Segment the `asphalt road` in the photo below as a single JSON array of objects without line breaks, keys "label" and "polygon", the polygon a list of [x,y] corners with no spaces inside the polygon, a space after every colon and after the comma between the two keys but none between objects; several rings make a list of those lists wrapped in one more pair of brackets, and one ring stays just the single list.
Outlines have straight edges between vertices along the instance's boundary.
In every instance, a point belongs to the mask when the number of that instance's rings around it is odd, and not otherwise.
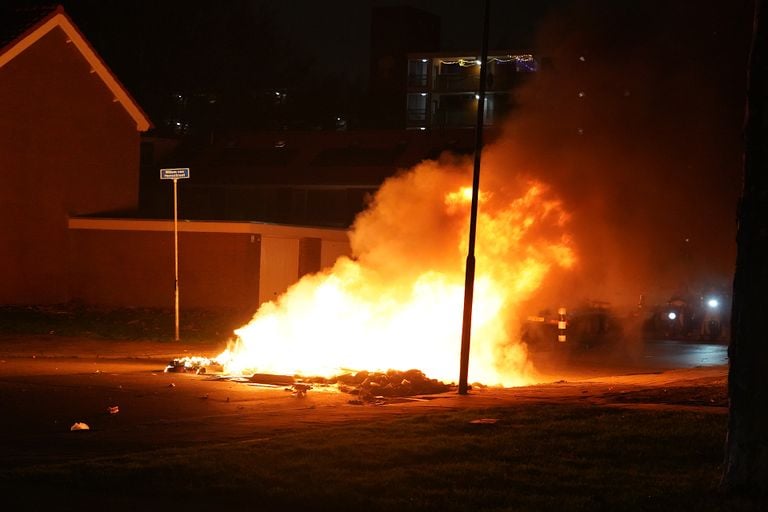
[{"label": "asphalt road", "polygon": [[555,380],[559,377],[572,380],[617,375],[644,373],[655,373],[675,369],[721,366],[728,365],[727,345],[720,343],[698,343],[670,340],[657,340],[655,341],[638,341],[629,345],[596,347],[589,349],[568,349],[532,353],[531,357],[537,367],[545,377]]},{"label": "asphalt road", "polygon": [[676,368],[689,368],[703,366],[728,365],[727,345],[723,344],[703,343],[694,343],[682,341],[664,341],[651,341],[644,343],[641,355],[643,360],[647,366],[661,370]]},{"label": "asphalt road", "polygon": [[[164,373],[165,366],[172,353],[214,355],[222,346],[183,348],[174,344],[118,343],[89,340],[48,339],[0,340],[0,469],[45,464],[64,464],[73,460],[113,456],[140,451],[156,451],[160,457],[173,448],[267,438],[283,431],[359,421],[379,421],[388,417],[457,408],[509,406],[520,400],[573,400],[603,404],[622,389],[634,390],[656,386],[725,386],[725,346],[659,342],[642,344],[630,351],[586,351],[540,357],[539,366],[552,373],[542,376],[541,385],[522,388],[473,390],[470,396],[458,396],[455,391],[414,400],[396,401],[383,406],[350,404],[351,395],[338,392],[335,388],[314,388],[304,397],[298,397],[283,387],[268,387],[217,379],[214,375]],[[83,421],[91,428],[86,431],[70,431],[72,424]],[[672,368],[689,368],[680,372],[668,372]],[[117,413],[108,412],[116,405]]]}]

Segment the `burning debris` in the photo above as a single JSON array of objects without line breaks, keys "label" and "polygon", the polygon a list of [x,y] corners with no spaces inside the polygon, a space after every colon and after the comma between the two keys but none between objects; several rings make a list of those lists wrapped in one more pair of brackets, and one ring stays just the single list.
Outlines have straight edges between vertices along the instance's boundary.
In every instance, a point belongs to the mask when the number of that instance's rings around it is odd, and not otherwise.
[{"label": "burning debris", "polygon": [[[235,331],[237,338],[217,359],[228,373],[246,375],[254,373],[316,375],[333,378],[341,367],[372,370],[384,368],[416,368],[435,378],[448,382],[457,375],[464,290],[464,267],[471,187],[467,186],[470,176],[465,162],[425,162],[415,169],[385,181],[368,209],[357,217],[350,235],[353,258],[342,257],[322,273],[305,276],[277,299],[262,305],[250,323]],[[576,260],[566,228],[569,216],[544,184],[522,179],[508,179],[480,195],[481,207],[478,222],[477,270],[474,292],[470,381],[507,386],[526,384],[531,377],[526,349],[516,334],[520,331],[518,308],[541,284],[551,269],[572,267]],[[380,387],[406,388],[403,383],[386,381]]]},{"label": "burning debris", "polygon": [[336,383],[341,391],[356,395],[363,401],[372,401],[380,398],[405,397],[410,396],[442,393],[449,390],[450,386],[438,380],[429,378],[419,370],[412,369],[407,371],[400,371],[390,370],[385,373],[364,371],[353,374],[344,374],[335,378]]},{"label": "burning debris", "polygon": [[[305,276],[274,301],[263,303],[249,323],[235,331],[236,337],[216,359],[186,358],[170,362],[166,372],[207,373],[216,365],[229,375],[249,378],[252,384],[294,386],[294,375],[315,375],[361,397],[405,396],[446,391],[446,383],[457,376],[464,291],[467,230],[472,191],[469,161],[444,159],[439,162],[428,161],[383,183],[368,209],[357,217],[350,235],[352,257],[340,257],[331,268]],[[505,163],[495,160],[489,178],[492,192],[481,192],[474,292],[470,381],[493,385],[511,386],[529,383],[532,369],[525,345],[519,340],[520,321],[518,308],[539,288],[551,270],[571,268],[577,262],[566,226],[570,216],[545,184],[520,177],[499,179],[505,172]],[[405,372],[359,373],[339,377],[342,368],[374,370],[384,368],[419,368]],[[301,379],[301,383],[320,381]]]},{"label": "burning debris", "polygon": [[340,392],[358,396],[356,402],[369,403],[394,398],[441,393],[450,390],[450,386],[436,379],[430,379],[419,370],[414,369],[406,371],[390,370],[386,372],[373,372],[363,371],[343,374],[329,378],[319,377],[294,377],[283,375],[255,374],[248,380],[263,385],[284,386],[297,397],[303,397],[315,386],[336,386]]},{"label": "burning debris", "polygon": [[203,357],[195,356],[178,358],[170,361],[164,370],[165,373],[186,373],[205,374],[211,371],[215,372],[219,372],[223,371],[223,366],[218,363],[214,360]]}]

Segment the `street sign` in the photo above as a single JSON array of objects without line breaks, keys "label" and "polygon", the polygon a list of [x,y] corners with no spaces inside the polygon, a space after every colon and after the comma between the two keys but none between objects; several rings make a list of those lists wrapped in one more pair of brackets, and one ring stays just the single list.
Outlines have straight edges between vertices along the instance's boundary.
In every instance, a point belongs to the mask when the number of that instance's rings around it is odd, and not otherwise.
[{"label": "street sign", "polygon": [[175,340],[179,342],[179,278],[178,235],[178,204],[177,183],[179,179],[186,179],[190,177],[190,168],[167,168],[165,169],[160,169],[160,176],[161,180],[172,180],[173,184],[174,240],[174,255],[175,277],[174,287],[175,303]]},{"label": "street sign", "polygon": [[190,168],[168,168],[166,169],[160,169],[160,178],[166,180],[173,179],[171,180],[181,179],[185,179],[190,177]]}]

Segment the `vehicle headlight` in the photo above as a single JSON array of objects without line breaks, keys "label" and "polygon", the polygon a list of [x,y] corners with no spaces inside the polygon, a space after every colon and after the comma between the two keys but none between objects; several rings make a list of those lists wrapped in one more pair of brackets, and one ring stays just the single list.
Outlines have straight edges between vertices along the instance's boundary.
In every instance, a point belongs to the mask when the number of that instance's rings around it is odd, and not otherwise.
[{"label": "vehicle headlight", "polygon": [[720,303],[718,299],[716,298],[711,298],[707,300],[707,306],[712,309],[715,309],[719,307]]}]

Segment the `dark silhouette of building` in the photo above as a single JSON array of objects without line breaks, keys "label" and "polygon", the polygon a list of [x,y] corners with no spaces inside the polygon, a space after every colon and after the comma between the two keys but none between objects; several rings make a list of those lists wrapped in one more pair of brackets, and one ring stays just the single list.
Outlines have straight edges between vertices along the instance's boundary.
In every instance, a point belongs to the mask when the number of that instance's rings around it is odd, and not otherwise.
[{"label": "dark silhouette of building", "polygon": [[439,50],[440,40],[440,18],[435,15],[409,6],[390,6],[375,8],[372,13],[371,30],[370,107],[370,122],[381,128],[404,128],[406,124],[405,114],[402,107],[407,88],[407,77],[405,72],[407,64],[407,55],[416,52],[433,52]]},{"label": "dark silhouette of building", "polygon": [[159,138],[145,138],[142,149],[141,208],[138,216],[153,218],[168,218],[171,214],[167,187],[156,178],[160,167],[192,167],[195,176],[180,189],[180,207],[184,218],[194,219],[256,221],[295,225],[347,228],[385,179],[426,159],[437,159],[445,150],[459,155],[473,153],[473,131],[464,129],[425,131],[401,130],[313,131],[278,131],[245,133],[209,144],[199,145]]}]

